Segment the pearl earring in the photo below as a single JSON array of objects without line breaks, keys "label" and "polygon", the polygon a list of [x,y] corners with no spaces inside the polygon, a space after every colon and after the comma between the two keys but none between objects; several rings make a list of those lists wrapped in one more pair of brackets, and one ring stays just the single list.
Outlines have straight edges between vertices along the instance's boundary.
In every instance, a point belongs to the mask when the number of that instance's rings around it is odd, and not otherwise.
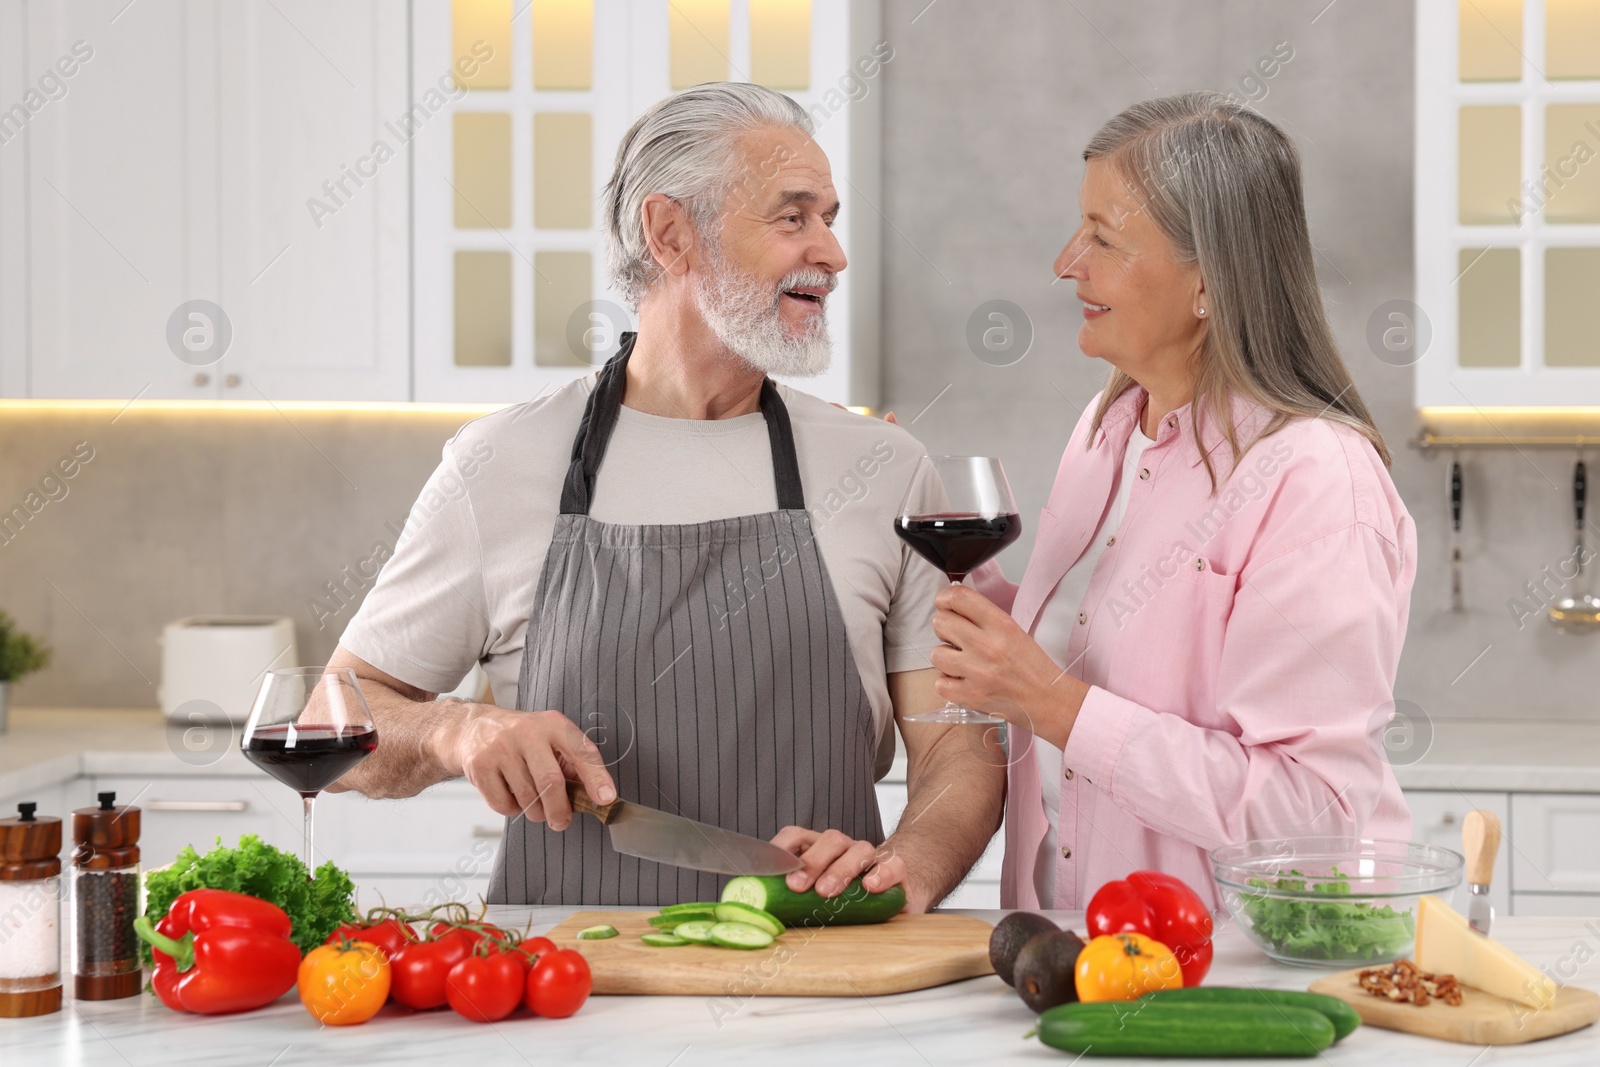
[{"label": "pearl earring", "polygon": [[1202,316],[1206,314],[1206,309],[1202,307],[1198,309],[1198,314]]}]

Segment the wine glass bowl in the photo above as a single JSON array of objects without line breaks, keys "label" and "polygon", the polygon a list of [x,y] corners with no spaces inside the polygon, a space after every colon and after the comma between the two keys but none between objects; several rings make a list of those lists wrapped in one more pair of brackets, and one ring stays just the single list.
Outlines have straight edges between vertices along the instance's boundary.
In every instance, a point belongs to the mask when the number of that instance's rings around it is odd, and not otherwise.
[{"label": "wine glass bowl", "polygon": [[[960,584],[970,573],[997,555],[1021,535],[1021,522],[1003,467],[997,458],[968,456],[923,456],[919,461],[893,524],[896,533],[916,553],[943,572],[952,584]],[[1005,720],[949,702],[941,708],[904,717],[909,722],[988,724]]]},{"label": "wine glass bowl", "polygon": [[371,713],[353,670],[348,668],[294,667],[267,671],[243,730],[242,751],[250,761],[302,795],[304,810],[304,853],[308,872],[314,870],[312,847],[312,807],[316,795],[341,778],[376,749],[378,737]]}]

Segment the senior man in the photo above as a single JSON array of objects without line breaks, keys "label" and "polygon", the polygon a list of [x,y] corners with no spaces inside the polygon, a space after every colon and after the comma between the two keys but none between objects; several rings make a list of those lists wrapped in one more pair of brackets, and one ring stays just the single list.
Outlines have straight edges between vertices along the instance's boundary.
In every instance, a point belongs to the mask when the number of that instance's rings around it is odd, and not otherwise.
[{"label": "senior man", "polygon": [[[774,841],[802,858],[789,886],[834,897],[860,874],[869,892],[904,884],[910,910],[930,909],[963,878],[999,825],[1005,760],[991,736],[967,726],[904,725],[910,806],[886,843],[873,787],[894,754],[892,720],[936,706],[930,617],[942,576],[909,553],[891,532],[895,508],[923,447],[899,427],[844,411],[767,377],[817,375],[830,361],[825,305],[847,260],[832,230],[840,201],[804,110],[786,96],[749,83],[709,83],[663,100],[645,113],[623,137],[604,197],[609,266],[616,288],[637,308],[638,326],[600,373],[467,424],[450,443],[422,498],[434,503],[384,568],[329,665],[354,667],[372,706],[382,744],[340,784],[374,797],[405,797],[442,780],[464,775],[507,822],[490,884],[490,902],[651,905],[717,897],[719,877],[617,854],[597,820],[572,815],[565,783],[579,780],[598,802],[622,798]],[[476,662],[483,663],[499,706],[438,699]]]}]

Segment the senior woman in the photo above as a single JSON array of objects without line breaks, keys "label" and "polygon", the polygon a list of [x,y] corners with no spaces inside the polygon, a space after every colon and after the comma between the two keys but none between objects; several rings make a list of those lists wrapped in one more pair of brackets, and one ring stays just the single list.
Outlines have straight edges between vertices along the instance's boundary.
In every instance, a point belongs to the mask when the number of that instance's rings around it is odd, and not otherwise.
[{"label": "senior woman", "polygon": [[1137,869],[1158,869],[1181,878],[1216,905],[1207,850],[1244,839],[1319,834],[1410,838],[1410,816],[1377,738],[1389,716],[1415,570],[1415,528],[1387,473],[1389,454],[1336,349],[1317,288],[1295,147],[1281,129],[1250,109],[1209,91],[1140,102],[1108,122],[1089,143],[1080,195],[1082,221],[1054,265],[1084,305],[1078,347],[1113,367],[1106,388],[1081,416],[1061,462],[1024,578],[1015,586],[992,564],[937,597],[939,695],[1002,717],[1011,725],[1003,906],[1082,909],[1099,886]]}]

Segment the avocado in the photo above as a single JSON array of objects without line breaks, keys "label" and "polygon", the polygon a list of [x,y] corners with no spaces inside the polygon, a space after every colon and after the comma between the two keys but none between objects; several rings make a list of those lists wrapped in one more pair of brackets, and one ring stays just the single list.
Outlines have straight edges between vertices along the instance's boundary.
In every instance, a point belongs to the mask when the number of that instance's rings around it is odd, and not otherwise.
[{"label": "avocado", "polygon": [[1076,1001],[1075,970],[1077,960],[1085,943],[1073,932],[1056,930],[1037,934],[1025,944],[1016,959],[1014,969],[1015,986],[1020,997],[1032,1011],[1041,1012],[1062,1004]]},{"label": "avocado", "polygon": [[1027,942],[1039,933],[1059,930],[1058,926],[1047,917],[1034,913],[1018,911],[1005,916],[994,928],[989,944],[989,960],[996,974],[1008,985],[1014,985],[1013,972],[1018,953]]}]

